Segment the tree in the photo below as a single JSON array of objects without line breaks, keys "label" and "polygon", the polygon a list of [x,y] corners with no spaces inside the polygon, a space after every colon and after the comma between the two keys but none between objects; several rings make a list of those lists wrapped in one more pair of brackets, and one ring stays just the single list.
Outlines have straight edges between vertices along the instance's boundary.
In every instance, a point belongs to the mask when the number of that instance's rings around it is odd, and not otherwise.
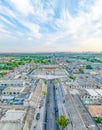
[{"label": "tree", "polygon": [[57,84],[58,82],[58,80],[56,79],[54,79],[54,83]]},{"label": "tree", "polygon": [[98,123],[102,124],[102,117],[97,117],[96,119],[96,123]]},{"label": "tree", "polygon": [[68,60],[65,61],[68,63],[70,63],[70,61]]},{"label": "tree", "polygon": [[79,70],[80,73],[84,73],[84,67],[80,67]]},{"label": "tree", "polygon": [[66,66],[62,65],[62,69],[65,69],[65,67]]},{"label": "tree", "polygon": [[64,130],[70,122],[69,123],[69,119],[67,119],[65,115],[60,115],[60,118],[56,120],[56,123],[59,125],[60,129]]},{"label": "tree", "polygon": [[44,80],[45,85],[47,85],[48,81],[46,80]]},{"label": "tree", "polygon": [[0,78],[1,77],[7,74],[7,72],[1,72],[0,74]]},{"label": "tree", "polygon": [[46,96],[47,92],[48,91],[42,91],[43,95]]},{"label": "tree", "polygon": [[93,69],[91,65],[87,65],[86,68],[87,69]]},{"label": "tree", "polygon": [[70,75],[69,78],[73,80],[77,79],[76,78],[76,76],[72,75]]}]

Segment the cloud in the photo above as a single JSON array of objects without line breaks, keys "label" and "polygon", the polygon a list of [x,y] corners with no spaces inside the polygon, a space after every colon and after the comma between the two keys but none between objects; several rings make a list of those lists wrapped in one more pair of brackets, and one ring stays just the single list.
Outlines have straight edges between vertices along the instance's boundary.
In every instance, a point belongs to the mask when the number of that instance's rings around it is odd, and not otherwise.
[{"label": "cloud", "polygon": [[[102,7],[101,9],[102,1],[100,0],[96,0],[98,1],[92,0],[89,1],[85,0],[78,0],[73,2],[70,0],[69,1],[65,0],[61,1],[56,0],[49,1],[51,0],[33,0],[35,1],[27,0],[9,0],[9,2],[7,0],[3,1],[1,1],[0,8],[0,26],[1,24],[0,32],[0,36],[6,36],[6,39],[7,39],[11,38],[10,42],[16,43],[15,44],[15,46],[21,46],[21,44],[17,45],[17,39],[22,39],[22,47],[24,45],[28,46],[29,50],[31,49],[34,44],[35,47],[37,43],[38,49],[41,50],[41,46],[42,46],[44,50],[49,50],[49,48],[56,49],[60,50],[65,48],[65,50],[69,48],[72,50],[76,48],[79,50],[84,47],[85,49],[85,45],[88,50],[87,45],[88,44],[90,44],[89,50],[95,50],[98,43],[100,45],[99,49],[99,51],[102,46],[100,43],[102,42]],[[8,42],[8,40],[3,39],[3,37],[0,37],[3,41]],[[2,46],[2,43],[0,39],[0,46]],[[26,43],[24,44],[23,43],[24,41]],[[94,49],[91,48],[93,47]]]},{"label": "cloud", "polygon": [[16,10],[20,13],[22,13],[26,16],[32,13],[34,13],[34,8],[31,3],[31,0],[9,0],[9,2],[10,2],[12,6],[15,6],[13,7],[17,9]]}]

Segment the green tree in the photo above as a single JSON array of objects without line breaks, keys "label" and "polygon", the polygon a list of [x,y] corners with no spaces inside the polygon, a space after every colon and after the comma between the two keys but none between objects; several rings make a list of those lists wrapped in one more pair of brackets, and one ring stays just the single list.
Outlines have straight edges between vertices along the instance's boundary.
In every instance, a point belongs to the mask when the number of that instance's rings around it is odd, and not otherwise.
[{"label": "green tree", "polygon": [[64,130],[70,122],[69,123],[69,119],[67,119],[65,115],[60,115],[60,118],[56,120],[56,123],[59,125],[60,129]]},{"label": "green tree", "polygon": [[42,91],[43,95],[46,96],[47,92],[48,91]]},{"label": "green tree", "polygon": [[62,69],[65,69],[65,67],[66,66],[62,65]]},{"label": "green tree", "polygon": [[86,68],[87,69],[93,69],[91,65],[87,65]]},{"label": "green tree", "polygon": [[44,80],[45,85],[48,84],[48,81],[46,80]]},{"label": "green tree", "polygon": [[7,74],[7,72],[1,72],[0,74],[0,78],[1,77]]},{"label": "green tree", "polygon": [[69,78],[73,80],[77,79],[76,78],[76,76],[72,75],[70,75]]},{"label": "green tree", "polygon": [[79,70],[80,73],[84,73],[84,67],[80,67]]},{"label": "green tree", "polygon": [[68,63],[70,63],[70,61],[68,60],[65,61]]},{"label": "green tree", "polygon": [[57,84],[58,82],[58,80],[56,79],[54,79],[54,84]]},{"label": "green tree", "polygon": [[97,117],[96,119],[96,123],[98,123],[102,124],[102,117]]}]

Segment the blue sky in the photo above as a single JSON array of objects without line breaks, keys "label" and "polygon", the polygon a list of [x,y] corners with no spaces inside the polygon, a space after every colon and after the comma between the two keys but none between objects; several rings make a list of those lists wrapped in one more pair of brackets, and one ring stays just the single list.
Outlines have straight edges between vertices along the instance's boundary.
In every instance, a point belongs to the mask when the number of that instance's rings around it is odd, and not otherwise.
[{"label": "blue sky", "polygon": [[102,52],[102,0],[48,0],[0,0],[0,52],[43,52],[64,51],[77,51],[75,52],[84,51],[93,51]]}]

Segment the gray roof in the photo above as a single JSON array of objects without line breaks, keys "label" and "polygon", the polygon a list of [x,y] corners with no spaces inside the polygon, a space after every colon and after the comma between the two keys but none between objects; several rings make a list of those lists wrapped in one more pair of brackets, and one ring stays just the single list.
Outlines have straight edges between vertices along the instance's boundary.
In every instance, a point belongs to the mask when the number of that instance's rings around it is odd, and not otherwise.
[{"label": "gray roof", "polygon": [[14,99],[14,96],[2,96],[1,99],[4,100],[9,100]]},{"label": "gray roof", "polygon": [[10,110],[8,111],[7,111],[5,115],[1,118],[0,123],[0,130],[21,130],[23,125],[22,122],[23,120],[25,115],[25,111],[21,110]]},{"label": "gray roof", "polygon": [[0,80],[0,84],[23,84],[24,81],[22,80]]},{"label": "gray roof", "polygon": [[0,121],[16,121],[21,120],[22,121],[24,117],[25,113],[25,111],[21,111],[20,109],[20,111],[16,110],[10,110],[8,111],[7,111],[5,115],[2,117]]},{"label": "gray roof", "polygon": [[22,128],[22,124],[18,123],[14,123],[4,122],[0,122],[0,130],[21,130]]},{"label": "gray roof", "polygon": [[23,125],[22,122],[23,120],[25,115],[25,111],[21,110],[10,110],[8,111],[7,111],[5,115],[1,118],[0,123],[0,130],[21,130]]}]

